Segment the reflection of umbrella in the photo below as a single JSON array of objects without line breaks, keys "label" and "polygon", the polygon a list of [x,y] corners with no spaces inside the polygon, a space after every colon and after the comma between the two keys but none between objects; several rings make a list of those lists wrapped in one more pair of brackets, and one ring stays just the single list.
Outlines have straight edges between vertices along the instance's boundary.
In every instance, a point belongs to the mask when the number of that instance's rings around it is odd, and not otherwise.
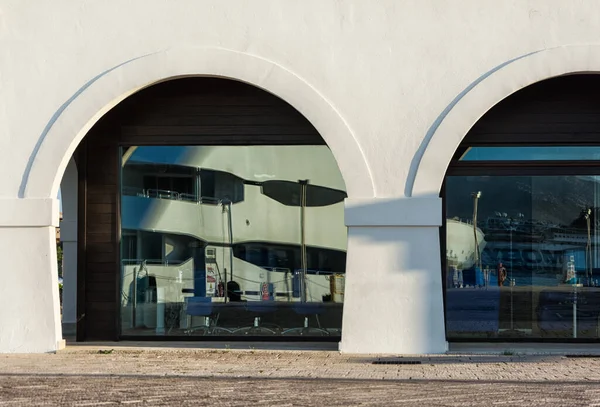
[{"label": "reflection of umbrella", "polygon": [[275,200],[287,206],[299,206],[301,209],[301,270],[300,287],[301,301],[306,303],[306,286],[307,262],[305,236],[305,208],[310,207],[329,206],[343,201],[347,196],[346,192],[316,185],[310,185],[308,180],[299,180],[298,182],[284,181],[266,181],[262,183],[262,193],[270,198]]},{"label": "reflection of umbrella", "polygon": [[[301,181],[296,182],[286,181],[266,181],[262,183],[262,193],[270,198],[275,200],[287,206],[302,206],[301,200],[302,198],[302,186]],[[347,196],[345,191],[338,190],[321,186],[311,185],[306,180],[305,191],[306,197],[305,206],[310,207],[327,206],[342,202]]]}]

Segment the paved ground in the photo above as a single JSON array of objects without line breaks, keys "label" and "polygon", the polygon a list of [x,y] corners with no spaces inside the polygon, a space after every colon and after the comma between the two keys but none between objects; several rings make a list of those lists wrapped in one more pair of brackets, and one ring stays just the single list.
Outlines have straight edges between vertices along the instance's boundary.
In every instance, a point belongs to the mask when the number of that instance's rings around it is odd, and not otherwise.
[{"label": "paved ground", "polygon": [[[348,356],[332,351],[262,350],[246,349],[147,349],[104,346],[73,346],[57,354],[37,355],[0,355],[0,405],[19,406],[65,405],[82,406],[109,405],[196,405],[241,406],[258,405],[297,406],[412,405],[425,406],[516,405],[522,406],[563,405],[600,406],[600,357],[570,358],[554,355],[464,355],[426,356],[415,358]],[[398,362],[416,362],[421,364],[394,364]]]}]

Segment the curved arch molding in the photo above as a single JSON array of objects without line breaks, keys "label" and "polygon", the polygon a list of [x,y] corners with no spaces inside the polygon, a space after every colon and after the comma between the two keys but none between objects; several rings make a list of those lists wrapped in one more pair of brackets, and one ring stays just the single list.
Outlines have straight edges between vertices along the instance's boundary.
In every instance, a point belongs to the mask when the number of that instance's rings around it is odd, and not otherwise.
[{"label": "curved arch molding", "polygon": [[482,75],[461,92],[444,110],[433,123],[414,157],[405,189],[405,196],[422,197],[435,197],[439,195],[446,171],[453,155],[463,138],[477,121],[496,104],[513,93],[534,83],[550,78],[568,74],[600,72],[600,45],[571,45],[532,52],[507,61]]},{"label": "curved arch molding", "polygon": [[179,77],[192,76],[214,76],[238,80],[263,89],[284,100],[295,108],[313,124],[331,149],[345,181],[349,197],[367,198],[375,195],[370,171],[362,151],[351,130],[338,112],[319,92],[298,76],[278,64],[250,54],[215,48],[194,48],[165,50],[128,60],[101,73],[86,83],[57,110],[40,135],[23,174],[18,198],[49,198],[57,195],[61,179],[69,160],[77,146],[96,122],[113,107],[132,94],[155,83]]}]

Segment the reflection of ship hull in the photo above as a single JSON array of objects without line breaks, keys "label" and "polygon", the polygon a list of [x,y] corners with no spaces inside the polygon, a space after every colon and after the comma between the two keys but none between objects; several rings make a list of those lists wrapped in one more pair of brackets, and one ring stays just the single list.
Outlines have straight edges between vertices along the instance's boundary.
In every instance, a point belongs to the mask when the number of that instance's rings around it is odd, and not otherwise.
[{"label": "reflection of ship hull", "polygon": [[[587,243],[587,239],[578,238],[564,239],[549,238],[545,240],[539,241],[526,240],[516,241],[496,240],[493,236],[487,235],[488,239],[488,243],[482,257],[483,264],[491,267],[496,265],[501,262],[514,266],[515,269],[535,271],[541,273],[562,273],[566,262],[571,255],[575,257],[578,268],[585,268],[585,255]],[[592,251],[594,246],[596,245],[592,244]]]},{"label": "reflection of ship hull", "polygon": [[[514,267],[515,271],[535,271],[541,273],[562,273],[566,262],[572,255],[575,259],[577,269],[584,269],[586,264],[585,257],[585,246],[572,244],[534,243],[524,243],[512,244],[505,242],[499,242],[493,241],[488,243],[482,254],[482,262],[484,266],[488,266],[494,268],[500,262],[506,263],[505,265]],[[592,253],[595,249],[592,246]]]},{"label": "reflection of ship hull", "polygon": [[568,227],[534,220],[516,219],[505,217],[488,217],[484,230],[487,242],[482,258],[483,265],[494,268],[501,262],[518,274],[523,272],[531,277],[531,273],[554,275],[564,273],[566,263],[572,256],[578,270],[585,270],[588,264],[586,260],[586,250],[589,238],[593,253],[598,240],[592,233],[589,237],[586,228]]},{"label": "reflection of ship hull", "polygon": [[475,237],[473,225],[453,219],[448,219],[446,224],[447,242],[447,256],[449,265],[455,266],[460,269],[467,269],[473,267],[476,260],[476,247],[478,247],[479,253],[483,252],[487,244],[483,232],[478,228],[476,229],[477,237],[477,246],[475,242]]}]

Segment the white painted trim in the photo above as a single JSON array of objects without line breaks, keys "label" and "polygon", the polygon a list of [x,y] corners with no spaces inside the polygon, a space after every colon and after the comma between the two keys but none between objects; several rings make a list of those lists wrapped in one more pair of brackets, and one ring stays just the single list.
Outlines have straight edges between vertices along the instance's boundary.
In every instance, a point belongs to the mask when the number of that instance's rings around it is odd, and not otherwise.
[{"label": "white painted trim", "polygon": [[59,204],[58,199],[47,198],[39,199],[0,198],[0,227],[59,227]]},{"label": "white painted trim", "polygon": [[40,135],[28,161],[19,192],[19,197],[41,197],[56,196],[64,171],[75,149],[92,126],[107,112],[127,97],[144,88],[160,82],[179,77],[208,76],[227,78],[241,81],[263,89],[283,99],[305,116],[315,127],[331,149],[345,181],[348,194],[354,197],[368,197],[375,196],[374,184],[364,154],[353,133],[344,119],[330,102],[305,80],[275,62],[250,54],[217,48],[178,48],[155,52],[129,60],[108,69],[91,79],[59,107]]},{"label": "white painted trim", "polygon": [[438,197],[433,198],[394,198],[346,199],[345,204],[345,222],[347,226],[435,226],[442,226],[442,200]]},{"label": "white painted trim", "polygon": [[408,177],[405,192],[407,196],[433,197],[439,195],[445,174],[452,157],[462,140],[477,121],[495,105],[518,90],[537,82],[558,76],[570,74],[600,72],[600,45],[571,45],[542,50],[517,57],[505,62],[483,74],[457,96],[439,116],[422,142],[421,147],[415,156],[414,172]]}]

